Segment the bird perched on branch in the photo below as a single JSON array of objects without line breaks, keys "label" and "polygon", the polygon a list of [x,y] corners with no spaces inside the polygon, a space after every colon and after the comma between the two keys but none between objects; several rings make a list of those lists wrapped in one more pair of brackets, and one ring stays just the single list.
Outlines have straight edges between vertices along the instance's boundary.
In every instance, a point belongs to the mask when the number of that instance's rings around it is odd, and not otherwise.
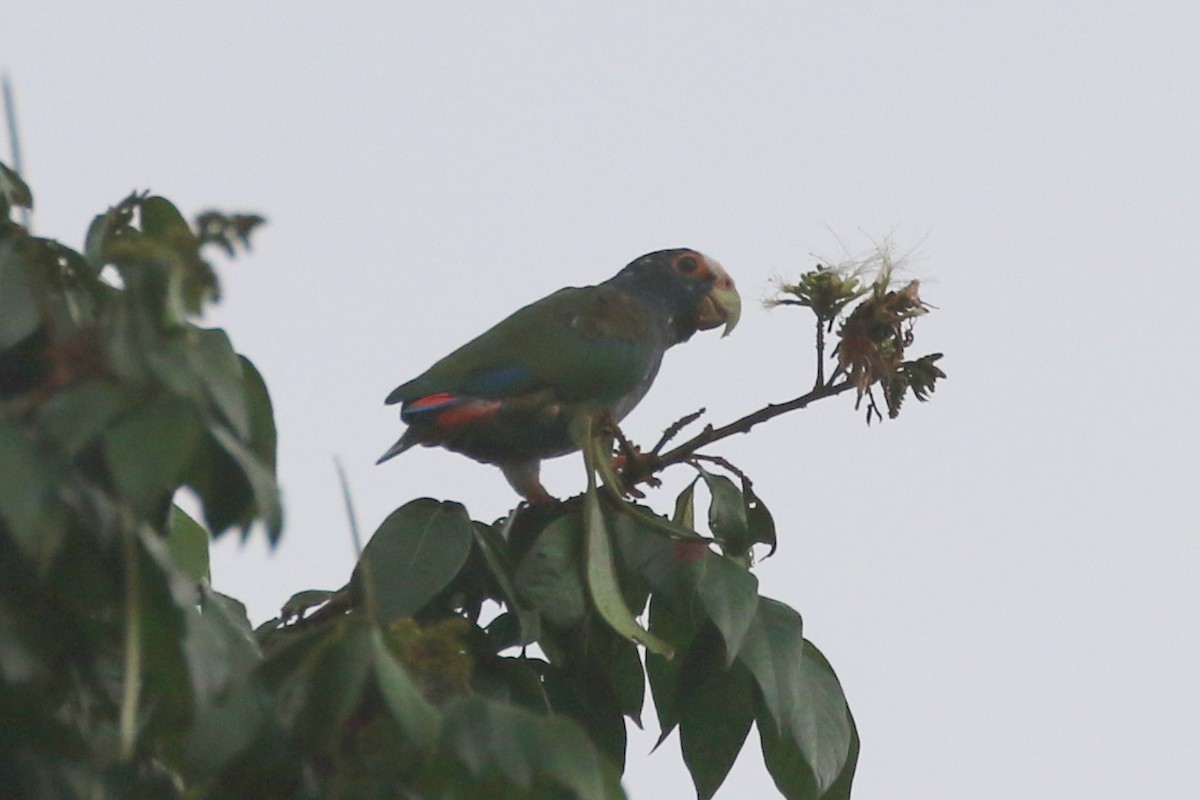
[{"label": "bird perched on branch", "polygon": [[512,487],[532,504],[552,501],[539,479],[540,461],[579,450],[577,421],[589,415],[621,420],[644,396],[654,380],[666,349],[689,339],[696,331],[724,326],[726,336],[739,320],[741,302],[732,280],[718,262],[688,248],[652,252],[634,260],[608,281],[594,286],[564,288],[521,309],[440,360],[422,374],[390,392],[386,404],[401,403],[400,419],[409,426],[401,437],[376,463],[381,463],[416,445],[439,446],[500,467]]}]

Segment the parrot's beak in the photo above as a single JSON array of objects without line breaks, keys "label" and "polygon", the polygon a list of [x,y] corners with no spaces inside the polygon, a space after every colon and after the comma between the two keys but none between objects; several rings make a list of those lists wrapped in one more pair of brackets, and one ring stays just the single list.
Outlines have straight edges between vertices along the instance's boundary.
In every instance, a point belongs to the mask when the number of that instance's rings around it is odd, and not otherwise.
[{"label": "parrot's beak", "polygon": [[741,300],[732,279],[719,264],[711,259],[707,259],[710,270],[715,278],[713,286],[700,302],[697,314],[697,328],[704,330],[712,329],[721,325],[725,326],[722,336],[726,336],[733,330],[740,318],[741,310]]}]

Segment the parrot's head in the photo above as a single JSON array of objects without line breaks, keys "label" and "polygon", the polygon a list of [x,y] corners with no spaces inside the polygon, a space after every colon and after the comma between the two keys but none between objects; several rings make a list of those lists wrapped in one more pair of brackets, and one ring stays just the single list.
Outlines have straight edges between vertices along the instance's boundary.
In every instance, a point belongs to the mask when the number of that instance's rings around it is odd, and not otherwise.
[{"label": "parrot's head", "polygon": [[717,261],[691,249],[670,249],[646,254],[631,262],[612,281],[616,284],[656,302],[666,311],[680,341],[686,340],[697,330],[708,330],[724,325],[723,335],[728,335],[737,324],[741,311],[741,301],[732,279]]}]

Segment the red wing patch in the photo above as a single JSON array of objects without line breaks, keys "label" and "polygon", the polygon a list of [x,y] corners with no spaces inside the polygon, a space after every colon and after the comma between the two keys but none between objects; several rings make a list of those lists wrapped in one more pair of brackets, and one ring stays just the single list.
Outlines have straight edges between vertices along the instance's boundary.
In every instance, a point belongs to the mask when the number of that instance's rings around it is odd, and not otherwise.
[{"label": "red wing patch", "polygon": [[476,421],[496,414],[501,409],[501,403],[497,401],[473,400],[467,403],[450,408],[437,415],[437,425],[440,430],[450,430],[467,426]]},{"label": "red wing patch", "polygon": [[406,410],[411,411],[416,411],[427,410],[451,404],[457,400],[455,396],[449,393],[437,393],[414,400],[407,404]]}]

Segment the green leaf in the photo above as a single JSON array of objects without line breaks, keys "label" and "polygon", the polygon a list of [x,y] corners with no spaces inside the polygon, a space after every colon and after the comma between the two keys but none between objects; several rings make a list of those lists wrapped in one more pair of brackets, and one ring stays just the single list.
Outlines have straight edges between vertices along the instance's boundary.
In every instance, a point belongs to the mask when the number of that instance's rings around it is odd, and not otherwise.
[{"label": "green leaf", "polygon": [[6,217],[9,208],[16,207],[33,209],[33,199],[31,191],[28,186],[16,172],[0,162],[0,198],[3,202]]},{"label": "green leaf", "polygon": [[741,492],[729,478],[700,469],[699,471],[711,494],[711,501],[709,507],[709,525],[714,535],[722,540],[722,547],[729,556],[739,557],[749,552],[753,540],[747,519],[745,503]]},{"label": "green leaf", "polygon": [[325,644],[309,662],[309,668],[295,676],[301,682],[298,687],[304,698],[301,711],[294,723],[293,734],[305,745],[314,749],[322,749],[339,736],[343,725],[362,700],[366,683],[376,662],[373,644],[374,630],[362,621],[346,618],[333,626]]},{"label": "green leaf", "polygon": [[587,602],[580,567],[582,524],[578,514],[564,514],[545,527],[517,567],[515,587],[523,604],[540,613],[549,624],[564,628],[572,626],[584,618],[587,612]]},{"label": "green leaf", "polygon": [[161,503],[172,495],[182,482],[186,468],[194,457],[202,430],[199,419],[190,403],[178,397],[160,396],[132,408],[114,425],[103,433],[106,460],[112,480],[120,493],[141,517],[151,517]]},{"label": "green leaf", "polygon": [[591,663],[577,665],[570,670],[549,668],[543,678],[543,686],[554,713],[572,718],[582,726],[593,743],[623,770],[627,741],[625,722],[617,697],[604,670],[604,664]]},{"label": "green leaf", "polygon": [[207,530],[184,511],[176,505],[172,504],[170,514],[168,533],[166,541],[168,551],[174,564],[190,579],[197,583],[210,581],[209,544],[209,535]]},{"label": "green leaf", "polygon": [[78,382],[55,394],[40,406],[40,422],[51,437],[56,440],[68,458],[72,459],[96,438],[109,423],[133,404],[129,394],[112,381],[94,379]]},{"label": "green leaf", "polygon": [[677,497],[675,503],[675,508],[672,520],[676,523],[688,529],[695,529],[694,494],[698,478],[692,480],[688,485]]},{"label": "green leaf", "polygon": [[[207,393],[235,433],[245,442],[251,439],[251,413],[247,403],[247,396],[243,364],[234,350],[226,332],[221,329],[195,329],[192,333],[192,347],[188,349],[190,369],[204,382]],[[273,457],[269,463],[273,466]]]},{"label": "green leaf", "polygon": [[754,700],[753,681],[748,671],[738,662],[727,668],[721,654],[722,647],[717,637],[709,636],[690,650],[682,670],[679,691],[685,701],[679,705],[681,746],[684,759],[693,779],[699,800],[709,800],[722,784],[741,750],[754,718]]},{"label": "green leaf", "polygon": [[379,620],[386,625],[402,617],[412,616],[452,581],[466,562],[474,536],[473,526],[463,506],[454,502],[439,502],[427,497],[410,502],[390,514],[366,544],[358,568],[369,582]]},{"label": "green leaf", "polygon": [[591,597],[601,617],[621,635],[644,645],[649,651],[671,657],[674,651],[670,644],[653,635],[639,624],[625,602],[615,571],[612,542],[599,501],[598,493],[594,485],[590,485],[585,500],[586,575]]},{"label": "green leaf", "polygon": [[742,480],[742,490],[745,507],[745,513],[752,542],[768,545],[770,549],[766,557],[773,555],[777,547],[776,527],[771,512],[753,490],[751,482],[747,479]]},{"label": "green leaf", "polygon": [[294,594],[283,604],[280,615],[284,621],[302,617],[310,609],[322,605],[338,593],[331,590],[314,590],[303,590]]},{"label": "green leaf", "polygon": [[57,471],[44,459],[27,429],[15,421],[0,420],[0,474],[4,475],[0,483],[0,519],[5,522],[18,545],[28,554],[37,550],[37,523],[50,494],[57,482]]},{"label": "green leaf", "polygon": [[218,425],[210,425],[210,433],[219,446],[231,457],[244,476],[252,494],[254,506],[265,522],[269,538],[273,542],[277,540],[282,529],[282,509],[273,471],[261,462],[253,452],[229,431]]},{"label": "green leaf", "polygon": [[24,265],[14,254],[15,246],[5,241],[0,247],[0,350],[4,350],[23,340],[36,330],[40,322],[37,304],[29,284]]},{"label": "green leaf", "polygon": [[513,583],[513,568],[509,558],[505,542],[492,527],[475,522],[473,526],[476,545],[482,553],[491,576],[499,587],[508,608],[519,624],[519,633],[508,645],[524,645],[536,640],[540,632],[539,618],[537,614],[523,605]]},{"label": "green leaf", "polygon": [[801,713],[801,708],[807,700],[803,695],[802,667],[804,656],[804,645],[801,616],[782,603],[766,598],[760,598],[754,620],[746,636],[738,658],[752,673],[758,685],[766,708],[779,731],[789,731]]},{"label": "green leaf", "polygon": [[[680,670],[686,658],[669,659],[647,652],[645,666],[661,733],[654,748],[662,744],[678,724],[681,704],[687,698],[680,698],[678,690]],[[663,596],[657,594],[651,598],[649,617],[651,632],[676,646],[678,651],[686,654],[690,648],[699,627],[693,615],[681,610]]]},{"label": "green leaf", "polygon": [[[786,622],[796,614],[779,603],[764,598],[763,604],[771,609],[763,617],[775,619],[764,627],[763,636],[783,636],[788,639],[787,648],[777,647],[774,681],[765,681],[772,688],[770,694],[764,684],[762,659],[747,657],[744,661],[754,674],[761,691],[761,707],[757,716],[765,761],[778,787],[789,798],[847,797],[857,758],[857,733],[839,683],[827,661],[810,642],[803,641],[801,660],[788,662],[779,657],[781,653],[795,651],[795,622]],[[793,696],[786,699],[781,696],[789,690]],[[840,794],[836,786],[844,786],[845,794]]]},{"label": "green leaf", "polygon": [[378,629],[372,631],[372,643],[374,650],[374,675],[381,694],[394,720],[409,741],[423,751],[430,751],[438,740],[441,723],[440,714],[424,697],[405,669],[395,658]]},{"label": "green leaf", "polygon": [[258,459],[274,473],[277,468],[277,435],[273,412],[273,405],[264,379],[251,361],[244,356],[238,355],[243,383],[244,396],[249,415],[249,425],[250,429],[249,446]]},{"label": "green leaf", "polygon": [[725,642],[727,664],[731,663],[738,654],[743,640],[754,621],[759,599],[757,578],[745,568],[726,557],[711,554],[697,564],[703,569],[696,590],[705,611],[721,633]]},{"label": "green leaf", "polygon": [[520,708],[473,697],[451,702],[445,710],[445,724],[442,746],[477,779],[498,775],[520,788],[528,789],[544,779],[573,792],[579,800],[607,800],[624,796],[620,789],[617,771],[595,748],[580,728],[573,722],[561,716],[544,717]]}]

